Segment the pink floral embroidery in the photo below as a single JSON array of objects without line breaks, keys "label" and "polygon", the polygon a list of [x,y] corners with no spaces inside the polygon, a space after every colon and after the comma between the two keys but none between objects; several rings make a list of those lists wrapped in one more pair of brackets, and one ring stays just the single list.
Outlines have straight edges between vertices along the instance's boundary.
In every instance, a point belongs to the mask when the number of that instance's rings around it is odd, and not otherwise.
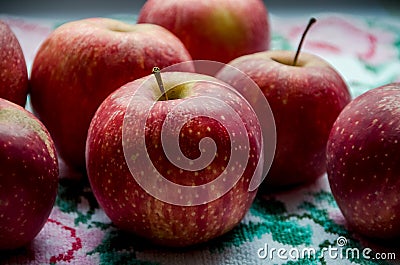
[{"label": "pink floral embroidery", "polygon": [[[371,64],[378,64],[392,60],[394,56],[398,56],[393,44],[395,40],[395,35],[388,31],[375,27],[368,27],[365,21],[360,20],[353,17],[349,17],[336,15],[321,15],[321,17],[316,17],[318,20],[310,30],[304,43],[304,50],[322,56],[328,55],[329,56],[335,55],[342,56],[352,56]],[[306,19],[303,24],[298,23],[299,19],[297,17],[297,23],[283,23],[283,19],[279,17],[274,24],[277,33],[284,35],[289,41],[293,47],[297,47],[299,41],[307,23]]]},{"label": "pink floral embroidery", "polygon": [[[54,208],[52,213],[45,226],[33,242],[32,247],[34,249],[35,261],[38,264],[50,263],[63,264],[72,264],[69,262],[77,262],[77,264],[98,264],[100,258],[96,255],[88,255],[86,254],[96,248],[101,242],[104,236],[104,232],[96,227],[92,227],[88,228],[86,224],[80,224],[77,226],[74,225],[75,214],[69,214],[59,211],[58,208]],[[103,215],[99,213],[100,217]]]},{"label": "pink floral embroidery", "polygon": [[70,249],[64,253],[61,253],[56,256],[56,255],[52,256],[50,259],[50,263],[55,263],[61,261],[71,261],[74,257],[74,253],[82,248],[82,243],[80,238],[76,236],[76,229],[73,228],[62,224],[61,222],[52,219],[48,219],[48,223],[52,223],[58,226],[62,229],[66,231],[70,232],[70,238],[74,240],[75,240],[72,244]]}]

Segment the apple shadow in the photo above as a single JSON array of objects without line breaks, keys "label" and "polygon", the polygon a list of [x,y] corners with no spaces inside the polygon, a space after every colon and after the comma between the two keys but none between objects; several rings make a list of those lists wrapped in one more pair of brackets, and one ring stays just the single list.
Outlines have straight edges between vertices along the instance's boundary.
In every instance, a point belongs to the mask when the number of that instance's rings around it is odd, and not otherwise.
[{"label": "apple shadow", "polygon": [[115,264],[147,264],[150,258],[154,262],[153,257],[165,257],[172,256],[176,258],[180,256],[185,256],[196,253],[200,251],[206,251],[210,249],[210,243],[204,243],[186,247],[171,247],[155,244],[146,239],[131,233],[119,229],[113,226],[105,235],[101,244],[92,251],[86,254],[89,255],[98,255],[101,261],[111,261]]},{"label": "apple shadow", "polygon": [[8,250],[0,250],[0,264],[26,264],[24,263],[35,261],[35,251],[33,247],[31,242],[26,245],[16,249]]},{"label": "apple shadow", "polygon": [[278,186],[273,185],[269,185],[269,183],[264,180],[264,182],[260,184],[259,188],[258,189],[257,196],[270,195],[274,195],[282,193],[289,193],[293,191],[306,188],[317,184],[323,176],[322,176],[318,178],[317,179],[299,183],[295,184],[286,185]]}]

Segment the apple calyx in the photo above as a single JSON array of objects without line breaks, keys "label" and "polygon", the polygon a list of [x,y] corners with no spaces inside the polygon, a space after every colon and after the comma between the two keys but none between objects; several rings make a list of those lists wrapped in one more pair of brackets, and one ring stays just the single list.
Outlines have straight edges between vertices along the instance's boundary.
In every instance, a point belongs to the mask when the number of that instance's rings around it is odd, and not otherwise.
[{"label": "apple calyx", "polygon": [[311,18],[310,18],[309,22],[304,32],[303,33],[299,44],[294,58],[292,66],[296,66],[299,54],[304,40],[307,33],[311,27],[317,20],[313,17]]},{"label": "apple calyx", "polygon": [[168,101],[168,96],[166,92],[165,94],[165,90],[163,82],[161,76],[160,72],[160,68],[158,67],[153,67],[152,72],[154,75],[157,81],[158,86],[161,92],[161,95],[160,100],[164,100]]}]

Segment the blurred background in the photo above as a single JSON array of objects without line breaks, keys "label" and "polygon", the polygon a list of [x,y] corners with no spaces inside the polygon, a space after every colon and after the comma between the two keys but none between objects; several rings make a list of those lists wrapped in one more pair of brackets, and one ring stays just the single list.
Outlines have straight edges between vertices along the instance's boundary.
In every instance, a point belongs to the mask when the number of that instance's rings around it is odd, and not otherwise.
[{"label": "blurred background", "polygon": [[[141,7],[146,1],[144,0],[122,0],[118,1],[102,0],[74,0],[64,1],[42,0],[31,1],[27,0],[18,0],[12,1],[8,0],[0,0],[0,14],[14,15],[19,16],[29,16],[37,18],[66,19],[75,19],[92,16],[106,16],[112,14],[138,12]],[[400,0],[334,0],[336,1],[326,0],[319,1],[311,0],[264,0],[269,10],[273,15],[284,16],[288,16],[301,13],[306,15],[321,12],[335,12],[379,16],[400,16]]]}]

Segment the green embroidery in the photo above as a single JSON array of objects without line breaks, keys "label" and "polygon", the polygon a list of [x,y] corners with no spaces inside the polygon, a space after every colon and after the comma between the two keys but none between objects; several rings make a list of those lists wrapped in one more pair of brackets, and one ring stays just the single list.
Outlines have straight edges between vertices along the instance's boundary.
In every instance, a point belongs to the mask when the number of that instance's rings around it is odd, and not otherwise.
[{"label": "green embroidery", "polygon": [[334,198],[332,194],[329,192],[322,190],[318,192],[309,192],[308,194],[314,197],[315,202],[321,203],[326,202],[331,206],[336,208],[338,207]]},{"label": "green embroidery", "polygon": [[226,249],[234,246],[239,247],[249,241],[251,241],[255,238],[261,239],[266,234],[271,234],[274,241],[291,246],[310,245],[312,240],[312,230],[310,226],[302,226],[296,222],[296,220],[286,213],[287,211],[283,203],[274,199],[265,200],[257,198],[253,203],[250,212],[253,215],[260,218],[261,222],[255,222],[241,223],[229,233],[224,235],[213,242],[213,245],[210,249],[214,250],[220,253]]},{"label": "green embroidery", "polygon": [[312,220],[316,223],[323,227],[326,232],[343,236],[348,236],[348,233],[346,229],[342,226],[337,224],[332,220],[329,217],[328,211],[325,209],[318,209],[315,205],[315,204],[308,202],[303,202],[299,207],[299,209],[303,209],[307,212],[301,215],[298,215],[299,218],[308,218]]},{"label": "green embroidery", "polygon": [[255,215],[257,215],[261,217],[264,217],[270,215],[280,215],[286,213],[287,213],[286,207],[285,207],[284,203],[273,198],[266,199],[256,198],[251,208],[251,212]]},{"label": "green embroidery", "polygon": [[112,223],[105,223],[94,221],[90,221],[92,222],[88,225],[88,229],[89,228],[95,227],[100,229],[101,230],[106,230],[110,228],[111,226],[112,228]]},{"label": "green embroidery", "polygon": [[266,200],[256,199],[252,206],[251,211],[252,214],[263,219],[263,223],[253,226],[258,227],[256,235],[258,238],[267,233],[271,233],[274,240],[281,243],[293,246],[298,246],[303,244],[307,245],[311,245],[312,231],[311,227],[299,225],[296,221],[296,216],[292,215],[289,215],[283,203],[274,199],[270,199]]},{"label": "green embroidery", "polygon": [[[58,192],[55,204],[62,212],[69,213],[76,213],[77,217],[75,218],[74,223],[76,226],[80,224],[78,223],[88,224],[90,220],[96,209],[100,208],[99,207],[97,202],[89,187],[88,180],[82,181],[67,180],[65,179],[60,181],[58,189]],[[88,208],[88,212],[84,213],[78,210],[78,205],[82,203],[82,198],[88,202],[89,206],[84,208]]]}]

